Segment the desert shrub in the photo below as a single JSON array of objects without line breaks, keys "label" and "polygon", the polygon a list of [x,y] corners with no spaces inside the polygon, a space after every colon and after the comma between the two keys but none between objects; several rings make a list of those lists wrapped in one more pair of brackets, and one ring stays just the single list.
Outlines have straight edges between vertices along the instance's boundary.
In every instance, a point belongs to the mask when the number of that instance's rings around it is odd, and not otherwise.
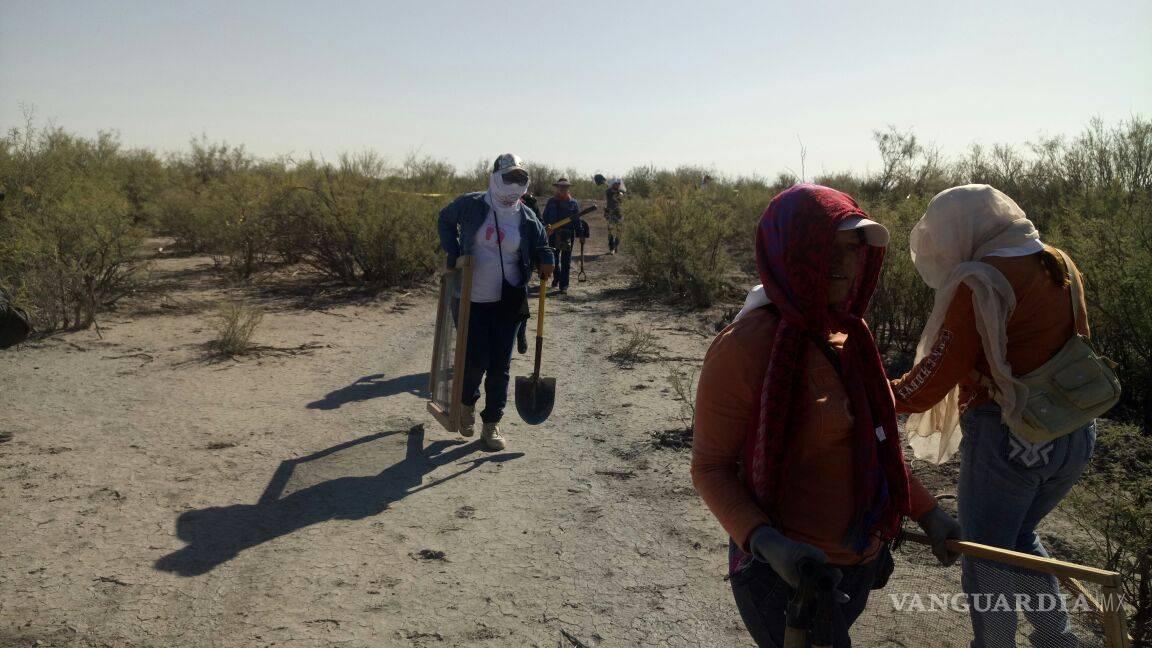
[{"label": "desert shrub", "polygon": [[1088,537],[1088,545],[1084,548],[1089,563],[1120,573],[1123,581],[1123,595],[1129,611],[1129,628],[1134,645],[1145,645],[1152,640],[1152,476],[1147,468],[1152,464],[1152,437],[1142,434],[1136,427],[1121,425],[1102,425],[1098,432],[1096,455],[1090,467],[1062,506],[1070,513],[1069,517]]},{"label": "desert shrub", "polygon": [[207,251],[214,235],[208,212],[199,208],[200,198],[197,188],[179,184],[173,184],[161,190],[156,200],[156,219],[158,232],[173,237],[175,247],[185,253],[193,254]]},{"label": "desert shrub", "polygon": [[728,238],[728,213],[699,192],[691,190],[682,190],[669,196],[634,202],[630,205],[624,222],[626,247],[639,285],[654,292],[676,296],[698,307],[710,305],[723,288],[728,260],[724,246]]},{"label": "desert shrub", "polygon": [[116,158],[113,167],[113,171],[118,180],[122,194],[128,203],[133,222],[138,225],[155,228],[158,223],[158,199],[168,182],[167,172],[161,160],[151,151],[144,149],[128,150]]},{"label": "desert shrub", "polygon": [[658,350],[657,337],[650,328],[640,327],[626,329],[623,336],[611,351],[608,358],[620,363],[628,364],[650,360],[655,356]]},{"label": "desert shrub", "polygon": [[304,190],[293,192],[292,205],[286,209],[299,216],[299,225],[308,232],[308,246],[304,259],[322,273],[349,284],[395,285],[424,277],[434,269],[438,261],[438,240],[435,229],[436,215],[444,199],[387,190],[379,181],[356,172],[354,167],[344,165],[339,167],[327,166],[317,169]]},{"label": "desert shrub", "polygon": [[867,204],[861,205],[871,217],[887,227],[892,237],[873,299],[866,318],[874,333],[881,355],[887,360],[890,373],[897,374],[910,369],[919,337],[933,306],[934,293],[923,281],[914,266],[907,249],[910,231],[922,214],[928,198],[919,197],[906,199],[894,205],[880,205],[874,210]]},{"label": "desert shrub", "polygon": [[667,378],[671,390],[680,404],[679,417],[683,426],[687,429],[693,428],[694,424],[696,407],[695,386],[697,382],[700,367],[692,367],[686,371],[675,367],[670,369]]},{"label": "desert shrub", "polygon": [[225,301],[219,305],[216,315],[216,320],[218,335],[212,346],[222,355],[242,355],[249,352],[253,348],[252,338],[263,317],[263,310],[242,301]]},{"label": "desert shrub", "polygon": [[274,240],[284,191],[282,170],[272,165],[262,165],[258,168],[211,181],[204,186],[193,209],[197,214],[193,219],[209,228],[203,235],[207,241],[207,250],[212,253],[217,264],[235,278],[247,280],[263,265],[270,261],[276,250]]},{"label": "desert shrub", "polygon": [[89,140],[73,136],[57,128],[37,129],[30,121],[27,126],[10,130],[0,145],[6,152],[0,170],[0,185],[13,188],[0,215],[0,279],[29,309],[39,330],[91,326],[99,310],[115,303],[134,289],[139,260],[134,255],[145,233],[136,223],[131,203],[122,193],[115,171],[120,142],[107,132]]},{"label": "desert shrub", "polygon": [[1109,200],[1100,205],[1089,199],[1079,213],[1063,215],[1064,233],[1054,233],[1051,241],[1067,250],[1084,274],[1094,345],[1120,365],[1119,375],[1125,394],[1118,414],[1144,421],[1145,426],[1152,425],[1152,288],[1152,203],[1148,197],[1142,196],[1126,204],[1116,204]]},{"label": "desert shrub", "polygon": [[399,168],[390,167],[383,159],[371,152],[360,153],[351,160],[354,164],[349,164],[348,156],[341,156],[335,166],[346,169],[354,169],[359,173],[382,181],[388,189],[404,193],[435,194],[442,198],[468,192],[487,189],[492,163],[495,157],[478,161],[472,168],[460,173],[450,162],[425,155],[409,154]]}]

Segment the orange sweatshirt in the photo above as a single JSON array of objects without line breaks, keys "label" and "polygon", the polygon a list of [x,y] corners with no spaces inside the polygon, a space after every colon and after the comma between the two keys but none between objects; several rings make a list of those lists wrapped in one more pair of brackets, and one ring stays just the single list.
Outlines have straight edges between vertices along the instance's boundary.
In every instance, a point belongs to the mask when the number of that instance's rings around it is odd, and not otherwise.
[{"label": "orange sweatshirt", "polygon": [[[697,392],[692,462],[692,480],[701,497],[731,537],[746,550],[750,533],[761,524],[771,524],[789,538],[811,544],[824,551],[833,564],[847,565],[870,561],[877,555],[880,540],[875,540],[862,556],[843,544],[854,515],[852,449],[853,422],[849,401],[838,373],[821,351],[809,344],[800,366],[806,378],[797,396],[801,414],[788,452],[793,453],[780,485],[787,491],[777,518],[770,521],[741,480],[741,464],[745,437],[756,419],[778,315],[765,307],[747,314],[720,333],[706,354]],[[911,479],[912,517],[918,518],[933,508],[936,502],[913,475]],[[841,347],[846,336],[839,334],[829,340],[834,346]]]},{"label": "orange sweatshirt", "polygon": [[[903,376],[892,383],[898,412],[913,413],[926,411],[938,402],[959,383],[961,411],[987,403],[990,399],[987,389],[969,377],[973,369],[988,378],[990,372],[976,324],[971,288],[962,283],[958,288],[930,353]],[[1012,286],[1018,304],[1006,324],[1008,362],[1015,375],[1024,375],[1040,367],[1061,349],[1073,333],[1070,286],[1061,286],[1049,276],[1038,253],[1021,257],[987,257],[981,260],[998,269]],[[1090,330],[1085,316],[1074,325],[1081,334],[1087,335]],[[1081,295],[1082,313],[1087,311]]]}]

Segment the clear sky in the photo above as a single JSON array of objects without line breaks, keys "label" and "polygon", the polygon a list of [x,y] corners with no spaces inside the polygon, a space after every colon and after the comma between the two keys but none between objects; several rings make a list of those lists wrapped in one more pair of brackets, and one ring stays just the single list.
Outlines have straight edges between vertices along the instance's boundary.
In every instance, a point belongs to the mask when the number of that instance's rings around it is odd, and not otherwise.
[{"label": "clear sky", "polygon": [[411,151],[445,159],[465,169],[508,149],[532,160],[593,172],[620,173],[637,164],[713,166],[721,172],[773,175],[787,166],[799,170],[799,136],[807,149],[807,173],[878,167],[871,131],[892,123],[953,154],[972,143],[1023,142],[1042,134],[1074,134],[1096,115],[1111,123],[1137,115],[1152,117],[1152,0],[774,2],[753,0],[710,2],[651,1],[499,2],[433,0],[364,2],[205,0],[100,1],[0,0],[0,129],[22,124],[21,105],[34,106],[38,118],[88,136],[102,129],[119,131],[125,144],[166,151],[185,148],[193,134],[244,145],[258,155],[334,156],[342,151],[376,150],[397,163]]}]

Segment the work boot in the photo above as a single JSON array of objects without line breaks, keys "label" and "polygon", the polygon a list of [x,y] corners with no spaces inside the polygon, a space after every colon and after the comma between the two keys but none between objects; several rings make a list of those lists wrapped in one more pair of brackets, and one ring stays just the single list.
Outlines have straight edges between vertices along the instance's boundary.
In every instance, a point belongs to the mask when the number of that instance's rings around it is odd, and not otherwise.
[{"label": "work boot", "polygon": [[526,336],[526,330],[524,326],[522,326],[518,329],[517,340],[517,349],[520,354],[526,354],[528,350],[528,344]]},{"label": "work boot", "polygon": [[462,405],[462,412],[459,433],[464,437],[472,437],[474,433],[475,417],[474,408],[466,405]]},{"label": "work boot", "polygon": [[482,433],[481,439],[488,449],[495,451],[504,450],[506,446],[504,438],[500,434],[498,424],[494,423],[484,423]]}]

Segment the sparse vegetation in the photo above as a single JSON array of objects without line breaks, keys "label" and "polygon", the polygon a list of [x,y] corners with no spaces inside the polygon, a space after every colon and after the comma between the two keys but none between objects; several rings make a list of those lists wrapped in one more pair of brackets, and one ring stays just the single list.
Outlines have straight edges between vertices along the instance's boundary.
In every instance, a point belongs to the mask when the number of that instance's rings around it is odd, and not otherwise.
[{"label": "sparse vegetation", "polygon": [[691,430],[695,417],[695,388],[699,371],[699,366],[692,365],[687,371],[677,368],[670,368],[667,378],[676,400],[680,402],[679,416],[685,428]]},{"label": "sparse vegetation", "polygon": [[1148,472],[1152,463],[1152,437],[1142,434],[1133,426],[1109,425],[1099,427],[1096,454],[1093,464],[1063,505],[1068,511],[1069,517],[1089,538],[1086,555],[1088,563],[1119,572],[1123,580],[1123,595],[1129,608],[1129,626],[1134,645],[1144,645],[1152,640],[1152,475]]},{"label": "sparse vegetation", "polygon": [[243,301],[225,301],[220,304],[216,315],[218,336],[213,345],[216,351],[222,355],[234,356],[246,354],[253,349],[252,338],[262,319],[264,314],[262,310]]},{"label": "sparse vegetation", "polygon": [[627,328],[618,345],[613,348],[608,357],[621,364],[630,364],[653,360],[658,350],[657,337],[650,328],[640,327]]},{"label": "sparse vegetation", "polygon": [[[932,197],[947,187],[969,183],[988,183],[1011,195],[1036,223],[1045,242],[1066,248],[1085,275],[1095,344],[1119,363],[1125,398],[1112,415],[1152,428],[1152,248],[1152,120],[1136,117],[1110,128],[1095,120],[1077,137],[1040,139],[1022,148],[1007,145],[973,146],[965,155],[949,160],[910,133],[889,127],[874,134],[882,162],[879,172],[866,175],[840,173],[818,176],[813,181],[851,193],[871,216],[888,226],[893,236],[880,285],[867,318],[894,374],[909,367],[933,297],[918,275],[908,253],[907,235]],[[727,178],[703,168],[685,167],[670,172],[642,166],[625,175],[632,196],[624,214],[627,229],[622,250],[632,258],[639,286],[681,302],[704,307],[726,291],[741,291],[757,281],[752,246],[755,224],[773,195],[797,179],[784,173],[771,183],[755,178]],[[713,177],[712,187],[701,189],[698,182],[705,172]]]}]

